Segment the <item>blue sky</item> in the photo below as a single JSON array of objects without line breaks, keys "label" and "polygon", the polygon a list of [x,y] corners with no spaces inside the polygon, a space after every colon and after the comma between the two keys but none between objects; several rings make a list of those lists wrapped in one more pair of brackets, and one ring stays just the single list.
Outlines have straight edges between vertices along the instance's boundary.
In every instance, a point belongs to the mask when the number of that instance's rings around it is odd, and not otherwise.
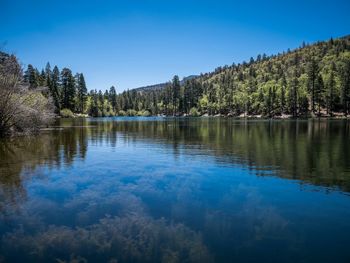
[{"label": "blue sky", "polygon": [[1,11],[0,22],[0,41],[3,50],[17,54],[24,66],[30,63],[39,68],[44,67],[47,61],[61,69],[66,66],[77,72],[83,72],[89,89],[106,89],[115,84],[119,92],[125,89],[167,81],[176,73],[181,77],[211,71],[218,66],[241,62],[260,53],[272,54],[297,47],[304,41],[309,43],[350,34],[350,4],[348,0],[317,1],[313,0],[279,1],[204,1],[179,0],[175,1],[158,0],[128,1],[63,1],[34,0],[30,1],[0,0]]}]

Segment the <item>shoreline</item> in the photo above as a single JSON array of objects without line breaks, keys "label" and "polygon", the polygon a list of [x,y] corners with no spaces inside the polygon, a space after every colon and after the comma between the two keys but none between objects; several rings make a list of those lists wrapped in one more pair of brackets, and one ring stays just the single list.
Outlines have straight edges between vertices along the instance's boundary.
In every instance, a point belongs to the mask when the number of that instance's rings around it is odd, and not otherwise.
[{"label": "shoreline", "polygon": [[153,118],[151,117],[174,118],[220,118],[243,119],[266,120],[274,119],[275,120],[286,120],[309,119],[327,119],[346,120],[350,119],[350,115],[346,116],[342,115],[335,115],[331,116],[327,115],[319,116],[300,116],[294,117],[290,115],[281,115],[270,117],[259,115],[239,115],[221,114],[211,115],[205,114],[197,116],[192,116],[184,114],[185,115],[175,115],[177,116],[169,115],[163,115],[157,114],[159,115],[140,116],[136,115],[132,116],[124,116],[120,115],[110,116],[103,116],[95,117],[84,114],[75,115],[71,117],[54,116],[54,119],[85,118],[103,118],[126,117],[134,117]]}]

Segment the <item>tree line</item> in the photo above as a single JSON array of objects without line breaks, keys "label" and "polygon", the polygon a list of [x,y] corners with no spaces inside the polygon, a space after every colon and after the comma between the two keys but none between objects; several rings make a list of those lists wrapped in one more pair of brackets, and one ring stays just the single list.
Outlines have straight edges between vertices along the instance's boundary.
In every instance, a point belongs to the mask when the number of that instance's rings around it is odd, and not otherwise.
[{"label": "tree line", "polygon": [[39,87],[47,87],[47,90],[52,99],[55,106],[56,113],[64,112],[68,110],[71,112],[80,113],[84,113],[86,110],[86,105],[88,97],[87,89],[83,73],[77,73],[73,75],[71,69],[65,67],[60,71],[56,65],[52,70],[49,62],[46,67],[40,71],[29,64],[23,76],[24,82],[28,84],[30,89],[36,89]]},{"label": "tree line", "polygon": [[303,43],[301,47],[280,54],[268,56],[264,54],[238,64],[227,66],[219,67],[213,71],[188,80],[182,84],[178,76],[174,77],[164,88],[158,89],[126,90],[118,95],[114,86],[107,90],[92,90],[88,92],[82,72],[74,75],[70,69],[65,68],[61,71],[55,66],[52,71],[49,63],[41,72],[30,65],[23,76],[32,89],[41,86],[47,86],[56,107],[56,112],[62,115],[74,113],[87,114],[91,116],[139,115],[146,116],[160,114],[170,116],[189,115],[193,116],[205,114],[212,115],[218,114],[235,116],[242,115],[260,115],[266,117],[289,115],[295,117],[348,115],[350,110],[350,36],[321,42],[310,45]]}]

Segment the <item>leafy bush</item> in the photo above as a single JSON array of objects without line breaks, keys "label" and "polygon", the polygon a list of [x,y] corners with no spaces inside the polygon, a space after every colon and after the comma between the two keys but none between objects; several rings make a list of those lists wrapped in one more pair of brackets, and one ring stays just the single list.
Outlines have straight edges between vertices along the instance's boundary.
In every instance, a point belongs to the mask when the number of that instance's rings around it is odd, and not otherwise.
[{"label": "leafy bush", "polygon": [[127,110],[127,114],[126,112],[127,116],[136,116],[137,115],[137,111],[132,109]]},{"label": "leafy bush", "polygon": [[53,106],[51,100],[43,96],[44,89],[29,89],[29,85],[21,82],[22,76],[22,71],[16,57],[12,55],[9,55],[0,51],[0,121],[0,137],[7,136],[17,133],[21,133],[36,132],[43,126],[48,124],[54,115]]},{"label": "leafy bush", "polygon": [[142,116],[144,117],[148,117],[152,115],[151,114],[148,110],[146,110],[142,112]]},{"label": "leafy bush", "polygon": [[147,117],[151,116],[151,113],[147,110],[142,110],[137,112],[137,116]]},{"label": "leafy bush", "polygon": [[200,112],[197,110],[198,109],[194,107],[190,109],[189,115],[193,117],[197,117],[200,116]]},{"label": "leafy bush", "polygon": [[126,112],[124,110],[120,110],[118,113],[118,116],[126,116]]},{"label": "leafy bush", "polygon": [[113,110],[103,110],[102,115],[102,117],[111,117],[115,116],[115,114]]},{"label": "leafy bush", "polygon": [[60,116],[64,118],[70,118],[74,117],[74,116],[73,112],[69,109],[65,109],[67,108],[63,109],[60,111]]},{"label": "leafy bush", "polygon": [[112,110],[109,111],[107,116],[110,117],[114,117],[116,115],[114,111]]}]

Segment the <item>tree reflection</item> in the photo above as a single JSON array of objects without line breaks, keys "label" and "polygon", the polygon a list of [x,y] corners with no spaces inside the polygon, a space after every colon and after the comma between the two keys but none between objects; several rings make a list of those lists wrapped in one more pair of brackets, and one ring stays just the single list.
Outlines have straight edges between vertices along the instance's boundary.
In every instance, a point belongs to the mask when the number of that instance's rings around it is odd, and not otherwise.
[{"label": "tree reflection", "polygon": [[265,170],[273,171],[275,175],[285,178],[297,179],[303,182],[330,187],[338,187],[345,191],[350,191],[350,178],[349,174],[350,166],[350,130],[348,121],[233,121],[229,119],[219,119],[203,118],[201,119],[172,119],[144,121],[138,121],[102,119],[89,119],[59,120],[53,130],[43,131],[40,136],[32,137],[23,137],[0,142],[0,188],[1,200],[15,200],[19,197],[24,198],[26,194],[22,184],[23,178],[39,174],[37,167],[59,168],[63,165],[68,166],[72,164],[76,158],[84,159],[88,150],[88,144],[95,145],[107,145],[111,147],[116,147],[118,138],[123,143],[135,143],[140,139],[150,144],[159,145],[173,151],[174,156],[178,156],[181,148],[184,154],[195,155],[209,155],[215,157],[216,161],[229,165],[234,164],[246,165],[260,175],[265,175]]},{"label": "tree reflection", "polygon": [[265,170],[270,170],[280,177],[300,180],[303,182],[330,187],[338,187],[345,191],[350,191],[350,147],[350,130],[348,121],[319,121],[315,120],[303,121],[233,121],[229,119],[183,119],[179,121],[172,121],[119,122],[116,128],[117,132],[123,133],[124,140],[147,139],[149,143],[163,144],[173,149],[175,156],[178,152],[178,148],[182,147],[187,155],[213,155],[217,161],[226,164],[237,164],[246,165],[260,175],[265,175]]},{"label": "tree reflection", "polygon": [[7,203],[13,205],[27,196],[23,184],[26,179],[41,175],[40,169],[46,168],[51,169],[58,169],[63,165],[71,165],[75,158],[85,158],[87,150],[87,136],[85,128],[79,129],[56,130],[48,131],[43,131],[40,136],[20,137],[9,140],[4,140],[0,141],[0,196],[0,212]]}]

